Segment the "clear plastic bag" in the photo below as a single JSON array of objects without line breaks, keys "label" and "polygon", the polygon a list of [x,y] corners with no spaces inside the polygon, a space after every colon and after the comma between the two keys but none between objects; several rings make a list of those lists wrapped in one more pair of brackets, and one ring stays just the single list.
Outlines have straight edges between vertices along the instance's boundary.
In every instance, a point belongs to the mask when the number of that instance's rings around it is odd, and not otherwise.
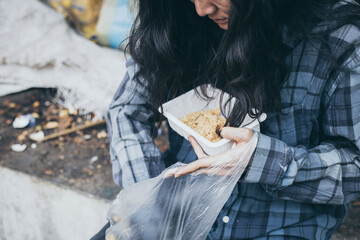
[{"label": "clear plastic bag", "polygon": [[257,137],[255,133],[254,136],[246,145],[231,150],[221,157],[213,156],[218,158],[214,164],[209,168],[196,171],[190,174],[176,178],[172,177],[166,177],[178,168],[186,164],[180,163],[176,163],[165,170],[157,177],[133,185],[121,191],[113,202],[108,213],[108,219],[111,224],[110,228],[106,231],[106,240],[129,239],[133,240],[148,239],[195,240],[205,239],[209,232],[220,211],[226,202],[249,162],[257,143]]}]

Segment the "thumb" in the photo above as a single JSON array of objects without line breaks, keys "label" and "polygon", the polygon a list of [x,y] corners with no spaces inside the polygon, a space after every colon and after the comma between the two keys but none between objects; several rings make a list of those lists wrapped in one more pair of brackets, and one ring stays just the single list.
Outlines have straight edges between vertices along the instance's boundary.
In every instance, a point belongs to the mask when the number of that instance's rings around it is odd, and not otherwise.
[{"label": "thumb", "polygon": [[253,131],[251,129],[245,128],[244,128],[225,127],[224,127],[221,132],[220,135],[225,138],[228,139],[238,142],[247,142],[251,139],[253,135]]}]

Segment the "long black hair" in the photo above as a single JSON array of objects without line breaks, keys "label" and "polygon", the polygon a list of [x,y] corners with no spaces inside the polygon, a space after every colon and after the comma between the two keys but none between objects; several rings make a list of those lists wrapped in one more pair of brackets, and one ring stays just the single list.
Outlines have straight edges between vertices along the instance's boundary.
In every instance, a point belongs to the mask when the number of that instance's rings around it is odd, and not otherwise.
[{"label": "long black hair", "polygon": [[[326,43],[324,36],[338,27],[347,24],[356,24],[360,27],[360,13],[359,0],[347,3],[334,8],[335,4],[339,4],[339,0],[231,0],[232,6],[230,12],[228,31],[221,30],[209,17],[201,17],[197,15],[194,5],[188,0],[138,0],[139,11],[129,39],[128,49],[132,57],[139,67],[135,77],[139,84],[145,85],[148,89],[152,106],[156,109],[166,101],[197,86],[207,83],[228,93],[236,99],[235,107],[227,119],[230,126],[239,126],[247,113],[256,118],[262,113],[281,109],[280,90],[288,71],[285,58],[292,49],[283,43],[284,29],[296,39],[319,40]],[[322,21],[327,27],[323,32],[316,34],[310,34],[311,28]],[[259,111],[253,113],[254,108]],[[330,50],[327,54],[331,57]]]}]

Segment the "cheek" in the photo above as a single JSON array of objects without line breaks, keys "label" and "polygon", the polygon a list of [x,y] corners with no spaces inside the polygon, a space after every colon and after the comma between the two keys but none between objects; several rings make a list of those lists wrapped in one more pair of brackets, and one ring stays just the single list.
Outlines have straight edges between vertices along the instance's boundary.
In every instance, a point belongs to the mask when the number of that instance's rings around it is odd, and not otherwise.
[{"label": "cheek", "polygon": [[227,1],[226,10],[227,14],[231,13],[230,12],[231,7],[232,5],[230,1]]},{"label": "cheek", "polygon": [[230,0],[220,0],[222,1],[218,1],[218,8],[221,9],[224,13],[229,14],[230,12],[230,11],[232,4]]}]

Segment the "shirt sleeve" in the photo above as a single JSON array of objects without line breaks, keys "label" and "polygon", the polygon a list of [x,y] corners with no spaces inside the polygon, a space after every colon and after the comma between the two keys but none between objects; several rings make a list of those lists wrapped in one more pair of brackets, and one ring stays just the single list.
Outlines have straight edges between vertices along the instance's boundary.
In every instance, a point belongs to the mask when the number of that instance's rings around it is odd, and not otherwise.
[{"label": "shirt sleeve", "polygon": [[[343,204],[355,199],[360,196],[360,78],[360,74],[344,73],[330,97],[329,103],[324,115],[323,127],[326,140],[310,150],[302,146],[292,147],[277,139],[259,133],[258,144],[247,173],[243,181],[251,183],[260,183],[270,195],[283,199],[312,203]],[[360,67],[356,67],[358,72]]]},{"label": "shirt sleeve", "polygon": [[133,78],[136,71],[136,65],[131,59],[127,64],[127,73],[115,95],[106,116],[110,142],[110,154],[112,162],[113,177],[116,184],[125,188],[133,184],[159,175],[165,167],[161,159],[161,154],[159,150],[152,139],[151,134],[154,129],[151,119],[154,117],[153,112],[148,102],[148,96],[146,88],[137,83]]}]

